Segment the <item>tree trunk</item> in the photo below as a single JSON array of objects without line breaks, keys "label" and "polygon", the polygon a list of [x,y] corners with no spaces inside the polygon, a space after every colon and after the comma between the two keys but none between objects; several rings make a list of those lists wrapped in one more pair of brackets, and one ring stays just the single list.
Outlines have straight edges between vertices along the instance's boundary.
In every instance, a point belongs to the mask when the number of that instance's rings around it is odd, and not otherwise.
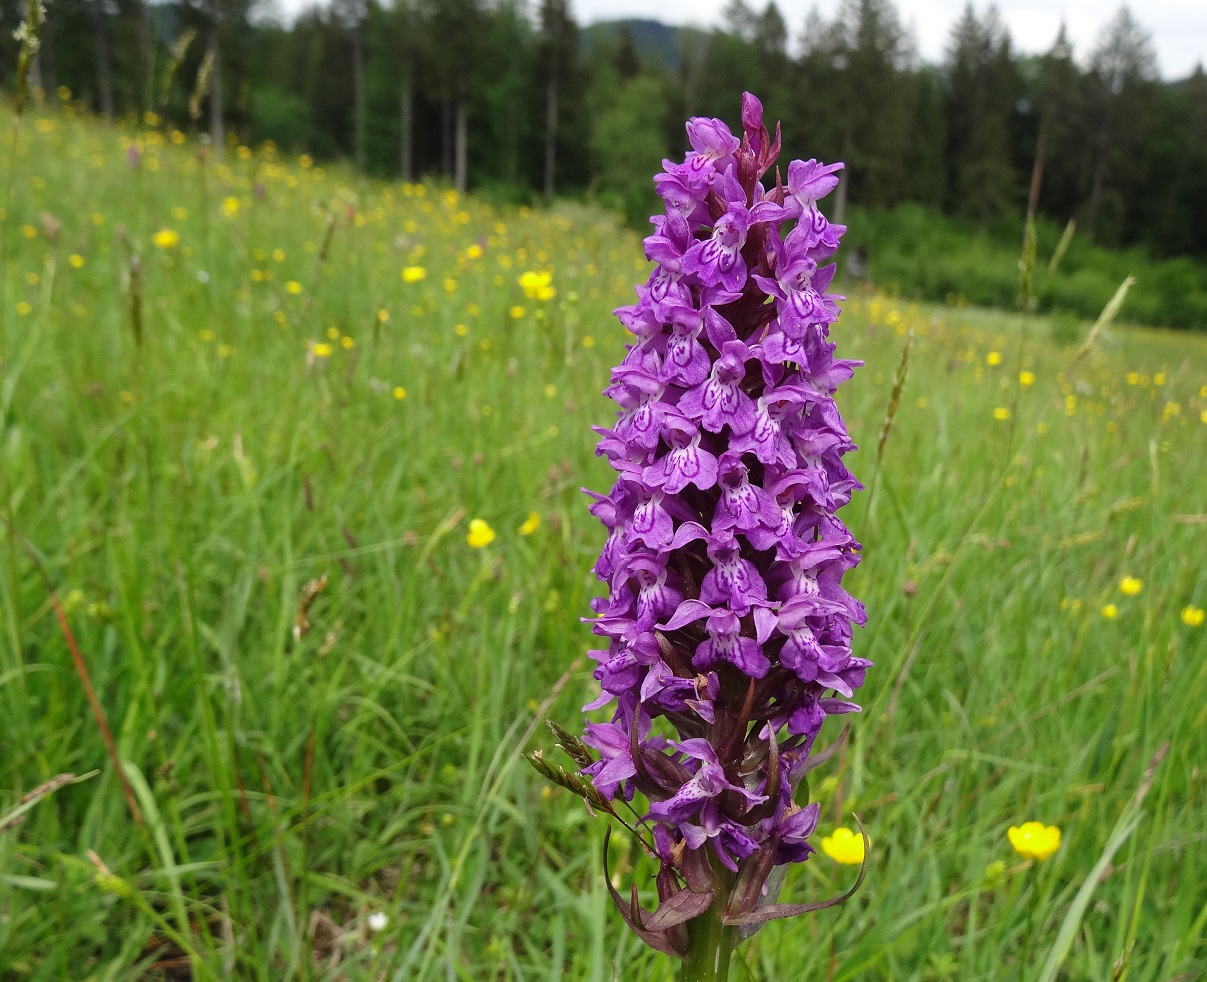
[{"label": "tree trunk", "polygon": [[142,0],[138,5],[138,15],[139,69],[140,75],[139,95],[142,112],[145,113],[153,108],[153,82],[154,72],[151,16],[149,0]]},{"label": "tree trunk", "polygon": [[363,172],[366,165],[366,105],[365,82],[364,33],[364,11],[358,8],[356,21],[352,31],[353,53],[354,136],[354,157],[357,169]]},{"label": "tree trunk", "polygon": [[400,156],[401,179],[405,182],[411,182],[414,178],[413,143],[413,91],[409,69],[403,75],[400,102],[401,143]]},{"label": "tree trunk", "polygon": [[210,134],[215,155],[219,158],[224,157],[225,145],[225,127],[222,78],[222,66],[220,40],[220,24],[216,10],[215,15],[210,27],[210,50],[212,54],[212,62],[210,84]]},{"label": "tree trunk", "polygon": [[450,178],[452,174],[452,99],[446,96],[441,103],[441,174],[446,179]]},{"label": "tree trunk", "polygon": [[92,6],[95,34],[97,65],[96,64],[99,108],[101,114],[108,122],[112,122],[114,115],[112,80],[112,67],[107,16],[104,6],[104,0],[93,0]]},{"label": "tree trunk", "polygon": [[467,175],[467,111],[464,97],[457,99],[455,111],[455,187],[458,192],[464,193],[466,189]]},{"label": "tree trunk", "polygon": [[1101,151],[1096,157],[1088,206],[1086,224],[1089,235],[1093,237],[1096,231],[1096,226],[1105,180],[1105,162],[1104,155]]},{"label": "tree trunk", "polygon": [[57,77],[54,55],[54,38],[53,23],[48,19],[43,22],[40,32],[40,43],[31,77],[36,85],[42,86],[52,99],[56,99]]},{"label": "tree trunk", "polygon": [[544,196],[547,201],[552,199],[555,188],[556,147],[558,123],[558,83],[556,72],[551,72],[547,88],[545,164],[544,177]]},{"label": "tree trunk", "polygon": [[[836,224],[843,224],[848,195],[849,173],[849,164],[840,173],[839,183],[836,192],[834,211],[832,221]],[[843,146],[843,161],[850,161],[853,139],[849,125],[844,133]]]}]

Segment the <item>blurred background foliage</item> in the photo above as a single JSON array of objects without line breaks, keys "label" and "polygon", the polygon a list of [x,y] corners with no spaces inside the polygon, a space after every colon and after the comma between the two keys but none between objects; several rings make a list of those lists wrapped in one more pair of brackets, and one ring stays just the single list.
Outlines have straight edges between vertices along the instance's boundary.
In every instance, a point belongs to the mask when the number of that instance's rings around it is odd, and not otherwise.
[{"label": "blurred background foliage", "polygon": [[[732,116],[742,88],[758,93],[794,151],[847,163],[849,176],[834,206],[841,221],[848,203],[861,209],[860,235],[870,278],[911,298],[942,300],[952,291],[974,303],[1013,304],[1012,266],[1000,256],[1016,254],[1035,171],[1042,173],[1034,206],[1050,239],[1075,218],[1078,234],[1068,258],[1074,274],[1039,290],[1040,309],[1093,317],[1127,269],[1138,273],[1138,291],[1123,317],[1179,327],[1207,327],[1207,79],[1200,66],[1186,79],[1161,79],[1150,35],[1125,7],[1106,23],[1093,50],[1074,51],[1062,30],[1045,55],[1020,54],[995,8],[966,8],[953,26],[942,63],[925,64],[891,0],[843,0],[832,20],[815,13],[790,25],[773,2],[761,9],[733,0],[716,29],[677,28],[651,20],[577,24],[568,0],[335,0],[288,19],[258,0],[47,0],[48,22],[35,79],[44,93],[108,117],[155,115],[183,130],[205,130],[218,145],[272,141],[285,150],[346,161],[377,177],[438,178],[501,203],[529,203],[555,195],[593,199],[641,227],[655,207],[649,174],[685,146],[681,120],[689,115]],[[2,0],[0,11],[7,35],[22,16],[19,0]],[[209,67],[196,116],[188,111],[203,64]],[[0,51],[0,69],[12,75],[16,45]]]}]

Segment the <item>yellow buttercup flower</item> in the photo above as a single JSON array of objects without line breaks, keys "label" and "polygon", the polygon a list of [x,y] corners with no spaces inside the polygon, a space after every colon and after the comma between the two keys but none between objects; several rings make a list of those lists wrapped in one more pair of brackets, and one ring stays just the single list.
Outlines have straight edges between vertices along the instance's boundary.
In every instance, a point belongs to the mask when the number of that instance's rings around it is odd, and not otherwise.
[{"label": "yellow buttercup flower", "polygon": [[523,317],[526,311],[524,307],[520,305],[515,305],[509,308],[509,313],[512,318],[517,320]]},{"label": "yellow buttercup flower", "polygon": [[238,198],[233,196],[229,196],[224,199],[222,207],[224,213],[229,217],[236,217],[240,209],[240,202]]},{"label": "yellow buttercup flower", "polygon": [[426,277],[427,273],[425,268],[420,266],[409,266],[402,269],[401,273],[401,277],[404,282],[410,284],[416,283],[422,280]]},{"label": "yellow buttercup flower", "polygon": [[1127,596],[1136,596],[1143,590],[1143,581],[1138,578],[1130,576],[1126,576],[1121,579],[1119,586],[1121,592]]},{"label": "yellow buttercup flower", "polygon": [[1115,619],[1118,614],[1118,607],[1112,603],[1108,603],[1101,608],[1101,615],[1107,619]]},{"label": "yellow buttercup flower", "polygon": [[319,358],[327,358],[332,354],[333,349],[331,344],[324,342],[320,342],[313,345],[313,354]]},{"label": "yellow buttercup flower", "polygon": [[69,265],[75,269],[81,269],[85,264],[84,257],[78,254],[71,254],[68,259]]},{"label": "yellow buttercup flower", "polygon": [[303,291],[303,287],[301,283],[295,280],[290,280],[285,283],[285,289],[287,293],[294,295],[300,295]]},{"label": "yellow buttercup flower", "polygon": [[529,513],[527,518],[518,529],[520,536],[528,536],[536,532],[540,525],[540,517],[538,513],[534,511]]},{"label": "yellow buttercup flower", "polygon": [[838,827],[831,836],[823,837],[822,842],[822,849],[825,854],[838,863],[846,865],[854,865],[861,864],[865,857],[865,846],[863,836],[846,827]]},{"label": "yellow buttercup flower", "polygon": [[1024,858],[1044,861],[1057,851],[1061,843],[1061,830],[1055,826],[1045,826],[1042,822],[1029,821],[1018,827],[1012,825],[1008,830],[1008,839],[1015,850]]},{"label": "yellow buttercup flower", "polygon": [[1182,621],[1186,626],[1195,627],[1202,626],[1207,617],[1207,613],[1203,609],[1192,604],[1185,607],[1181,612],[1180,616]]},{"label": "yellow buttercup flower", "polygon": [[1035,383],[1035,376],[1032,372],[1024,370],[1019,373],[1019,383],[1022,388],[1026,388]]},{"label": "yellow buttercup flower", "polygon": [[1010,417],[1010,410],[1005,407],[996,407],[993,412],[993,418],[998,421],[1007,421]]},{"label": "yellow buttercup flower", "polygon": [[466,542],[473,548],[482,548],[490,544],[495,539],[495,532],[487,522],[481,519],[476,518],[470,521]]},{"label": "yellow buttercup flower", "polygon": [[997,366],[1001,364],[1003,359],[1001,354],[996,351],[990,351],[986,357],[987,364],[991,366]]},{"label": "yellow buttercup flower", "polygon": [[552,299],[556,294],[556,290],[551,284],[551,273],[545,272],[527,271],[520,276],[518,281],[526,296],[530,299],[545,301]]},{"label": "yellow buttercup flower", "polygon": [[180,237],[175,230],[164,228],[156,232],[152,237],[153,244],[162,249],[169,249],[173,248],[179,243]]},{"label": "yellow buttercup flower", "polygon": [[407,399],[407,390],[401,386],[395,386],[393,389],[393,396],[396,400],[401,401]]}]

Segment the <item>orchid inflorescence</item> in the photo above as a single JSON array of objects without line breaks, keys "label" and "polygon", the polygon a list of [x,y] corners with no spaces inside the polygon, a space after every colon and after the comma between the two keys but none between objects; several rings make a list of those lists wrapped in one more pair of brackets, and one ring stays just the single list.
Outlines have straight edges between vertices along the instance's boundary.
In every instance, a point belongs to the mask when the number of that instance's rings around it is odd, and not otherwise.
[{"label": "orchid inflorescence", "polygon": [[845,229],[826,220],[816,203],[837,186],[842,165],[795,160],[768,191],[760,181],[779,155],[780,133],[770,138],[758,99],[744,95],[740,141],[719,119],[694,118],[686,124],[692,151],[654,179],[666,207],[645,243],[646,257],[658,264],[634,304],[615,312],[635,338],[605,393],[620,406],[615,426],[598,431],[598,448],[619,475],[609,494],[594,494],[591,509],[610,533],[594,570],[609,592],[593,602],[593,631],[608,643],[593,655],[602,692],[585,710],[615,705],[610,723],[587,723],[582,743],[598,753],[580,760],[581,771],[608,802],[630,802],[638,791],[650,802],[639,823],[660,863],[657,883],[661,906],[654,914],[612,892],[630,927],[658,950],[687,957],[690,921],[711,909],[729,926],[747,928],[820,905],[776,905],[782,867],[808,859],[820,809],[800,787],[807,772],[830,753],[810,755],[826,717],[859,711],[852,698],[871,662],[851,655],[852,625],[865,621],[864,607],[841,587],[842,576],[858,562],[859,544],[835,514],[860,486],[842,463],[852,444],[833,394],[860,363],[836,358],[828,337],[841,298],[825,292],[836,270],[830,259]]}]

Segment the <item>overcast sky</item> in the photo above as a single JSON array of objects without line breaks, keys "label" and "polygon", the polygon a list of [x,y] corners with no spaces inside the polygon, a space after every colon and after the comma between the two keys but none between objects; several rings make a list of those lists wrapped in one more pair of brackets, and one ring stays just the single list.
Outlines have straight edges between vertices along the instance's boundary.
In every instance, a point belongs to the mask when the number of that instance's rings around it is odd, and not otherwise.
[{"label": "overcast sky", "polygon": [[[1094,45],[1100,30],[1118,9],[1119,0],[998,0],[998,8],[1009,28],[1015,45],[1028,53],[1048,50],[1063,19],[1067,24],[1076,54],[1083,58]],[[1197,62],[1207,63],[1207,0],[1134,0],[1131,11],[1152,34],[1163,78],[1180,78],[1190,73]],[[718,21],[726,0],[660,0],[655,5],[646,0],[571,0],[580,23],[622,17],[651,17],[670,23],[712,25]],[[941,59],[951,27],[964,7],[964,0],[895,0],[904,22],[911,28],[923,58],[931,62]],[[839,0],[776,0],[790,29],[793,46],[799,38],[808,12],[815,6],[826,16],[834,14]],[[755,9],[762,9],[766,0],[747,0]],[[988,5],[985,0],[973,4],[980,11]]]},{"label": "overcast sky", "polygon": [[[997,0],[998,8],[1010,30],[1015,47],[1031,54],[1049,50],[1062,20],[1066,23],[1078,58],[1084,60],[1095,45],[1100,31],[1119,8],[1121,0]],[[1207,68],[1207,0],[1132,0],[1131,7],[1138,20],[1152,35],[1163,79],[1185,78],[1200,62]],[[669,23],[711,27],[718,23],[727,0],[615,0],[570,0],[579,23],[630,17],[650,18]],[[951,28],[963,9],[966,0],[894,0],[904,22],[911,29],[922,58],[931,62],[941,61]],[[809,12],[816,7],[826,17],[833,16],[840,0],[776,0],[790,30],[790,49],[795,50]],[[328,0],[264,0],[265,9],[274,9],[289,18],[306,8]],[[762,10],[767,0],[746,0],[755,10]],[[974,0],[974,7],[983,13],[990,0]],[[534,8],[538,0],[528,0]]]}]

